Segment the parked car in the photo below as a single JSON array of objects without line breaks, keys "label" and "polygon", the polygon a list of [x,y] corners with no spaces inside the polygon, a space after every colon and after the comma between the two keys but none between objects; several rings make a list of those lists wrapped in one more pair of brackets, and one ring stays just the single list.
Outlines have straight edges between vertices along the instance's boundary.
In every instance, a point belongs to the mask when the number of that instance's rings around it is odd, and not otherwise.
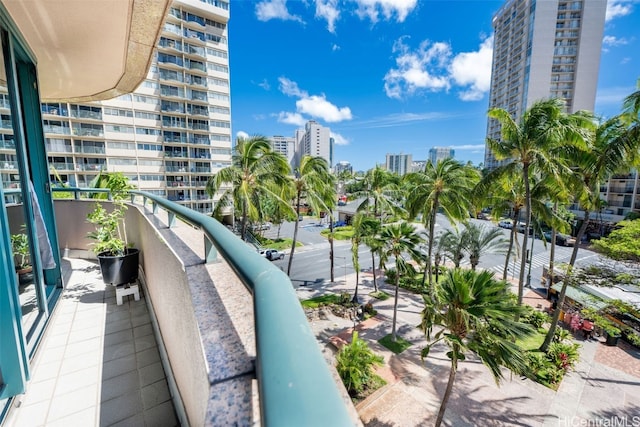
[{"label": "parked car", "polygon": [[275,249],[262,249],[264,250],[259,250],[260,255],[264,256],[266,258],[271,261],[284,259],[285,254]]},{"label": "parked car", "polygon": [[509,219],[505,219],[498,222],[498,226],[502,228],[509,229],[511,229],[513,226],[512,220]]},{"label": "parked car", "polygon": [[264,222],[266,223],[256,224],[252,226],[252,230],[257,231],[266,230],[270,230],[271,226],[271,223],[269,222]]},{"label": "parked car", "polygon": [[481,212],[479,212],[476,216],[477,219],[486,220],[491,220],[492,218],[489,213]]},{"label": "parked car", "polygon": [[568,235],[560,233],[556,233],[556,244],[563,246],[573,246],[577,243],[575,237]]},{"label": "parked car", "polygon": [[[525,222],[518,222],[516,225],[516,231],[522,233],[524,233],[526,224]],[[533,233],[533,229],[530,225],[529,229],[529,233],[527,234],[532,235]]]}]

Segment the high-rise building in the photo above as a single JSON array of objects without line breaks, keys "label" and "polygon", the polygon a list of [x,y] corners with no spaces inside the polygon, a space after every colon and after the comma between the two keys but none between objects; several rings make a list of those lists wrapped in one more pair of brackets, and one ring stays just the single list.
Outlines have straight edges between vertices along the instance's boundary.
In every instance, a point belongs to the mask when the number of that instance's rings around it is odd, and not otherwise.
[{"label": "high-rise building", "polygon": [[399,175],[403,175],[407,173],[412,171],[412,154],[393,154],[387,153],[386,156],[385,168],[389,171],[395,173]]},{"label": "high-rise building", "polygon": [[229,3],[221,0],[211,1],[174,0],[157,43],[157,49],[144,82],[132,93],[106,101],[85,103],[58,102],[42,104],[42,109],[49,164],[57,172],[51,176],[52,182],[62,181],[73,186],[86,186],[101,170],[122,172],[141,190],[160,195],[201,212],[210,212],[216,199],[209,196],[204,189],[210,175],[231,164],[231,130],[229,68],[227,33],[227,24],[229,17]]},{"label": "high-rise building", "polygon": [[353,168],[349,161],[339,161],[334,168],[334,172],[336,176],[343,172],[347,172],[350,174],[354,173],[353,172]]},{"label": "high-rise building", "polygon": [[455,154],[455,150],[449,147],[432,147],[429,151],[429,160],[434,166],[438,161],[443,160],[449,158],[454,158]]},{"label": "high-rise building", "polygon": [[[542,99],[557,98],[565,100],[568,113],[580,110],[593,111],[597,84],[606,10],[606,0],[507,0],[493,17],[494,45],[489,107],[498,107],[506,110],[518,121],[523,112],[535,102]],[[496,119],[488,119],[487,138],[500,139],[500,126]],[[485,167],[492,169],[499,165],[490,151],[485,149]]]},{"label": "high-rise building", "polygon": [[288,162],[293,169],[294,165],[296,140],[295,137],[273,136],[269,138],[271,144],[274,151],[281,154],[286,157]]},{"label": "high-rise building", "polygon": [[295,139],[297,143],[296,154],[296,165],[299,164],[300,160],[305,154],[313,157],[321,157],[326,160],[329,168],[332,168],[333,162],[333,145],[334,141],[331,136],[330,129],[322,126],[315,121],[311,120],[306,123],[305,129],[298,129],[295,135]]}]

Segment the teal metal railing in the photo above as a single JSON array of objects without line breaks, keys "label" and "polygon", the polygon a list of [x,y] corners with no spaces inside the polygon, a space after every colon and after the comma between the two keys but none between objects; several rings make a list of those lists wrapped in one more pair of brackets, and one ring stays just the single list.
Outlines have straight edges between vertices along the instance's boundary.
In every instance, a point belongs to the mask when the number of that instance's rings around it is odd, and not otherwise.
[{"label": "teal metal railing", "polygon": [[[160,207],[168,213],[170,228],[177,217],[200,229],[205,237],[205,262],[214,262],[219,252],[253,296],[256,344],[256,377],[258,382],[261,417],[261,422],[267,426],[345,426],[354,424],[308,322],[288,276],[249,247],[223,225],[211,217],[152,194],[135,190],[130,192],[132,204],[136,204],[141,198],[143,208],[150,202],[155,215]],[[93,193],[101,190],[85,188],[54,188],[53,192],[73,192],[76,199],[80,193]]]}]

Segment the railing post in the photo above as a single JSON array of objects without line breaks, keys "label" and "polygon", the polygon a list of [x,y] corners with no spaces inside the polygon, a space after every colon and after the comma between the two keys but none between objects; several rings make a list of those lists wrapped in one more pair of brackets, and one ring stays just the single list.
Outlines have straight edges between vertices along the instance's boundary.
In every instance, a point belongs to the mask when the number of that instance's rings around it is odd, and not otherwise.
[{"label": "railing post", "polygon": [[167,211],[168,215],[168,227],[171,228],[175,225],[175,213],[171,212],[172,211]]},{"label": "railing post", "polygon": [[154,201],[152,201],[152,212],[155,216],[157,214],[158,210],[158,204]]},{"label": "railing post", "polygon": [[74,196],[74,200],[79,200],[80,198],[80,192],[78,190],[74,190],[73,192]]},{"label": "railing post", "polygon": [[217,262],[217,250],[210,239],[209,238],[206,233],[204,233],[205,255],[205,263],[208,263],[206,264]]}]

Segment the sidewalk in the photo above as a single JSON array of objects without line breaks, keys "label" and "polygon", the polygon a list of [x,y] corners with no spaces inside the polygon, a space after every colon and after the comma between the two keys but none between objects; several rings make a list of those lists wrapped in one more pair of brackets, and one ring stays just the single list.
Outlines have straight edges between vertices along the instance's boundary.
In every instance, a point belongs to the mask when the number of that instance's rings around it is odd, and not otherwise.
[{"label": "sidewalk", "polygon": [[[445,426],[539,426],[608,425],[595,423],[609,422],[611,426],[623,419],[633,423],[633,416],[640,416],[640,351],[623,346],[608,347],[599,341],[578,341],[581,345],[581,358],[576,370],[567,374],[557,392],[527,379],[512,376],[507,370],[502,385],[497,386],[489,370],[474,357],[460,363],[454,388],[445,414]],[[371,301],[384,321],[369,324],[365,322],[358,330],[374,351],[383,356],[392,375],[386,386],[357,407],[364,424],[368,426],[412,426],[433,425],[448,378],[449,365],[444,346],[434,346],[428,358],[422,361],[419,354],[426,343],[420,331],[415,327],[419,322],[422,299],[401,289],[398,310],[398,330],[400,335],[415,344],[401,354],[395,355],[377,343],[377,340],[390,333],[393,308],[393,287],[379,280],[379,286],[392,296],[387,301],[378,301],[367,295],[373,290],[371,273],[361,272],[360,277],[359,294],[362,304]],[[312,326],[319,340],[324,343],[328,360],[332,360],[333,351],[329,351],[328,338],[354,326],[350,320],[329,319],[324,326],[314,321]],[[355,274],[346,277],[347,282],[328,283],[298,292],[301,298],[328,292],[354,292]],[[525,301],[535,306],[549,303],[530,289],[525,289]]]}]

